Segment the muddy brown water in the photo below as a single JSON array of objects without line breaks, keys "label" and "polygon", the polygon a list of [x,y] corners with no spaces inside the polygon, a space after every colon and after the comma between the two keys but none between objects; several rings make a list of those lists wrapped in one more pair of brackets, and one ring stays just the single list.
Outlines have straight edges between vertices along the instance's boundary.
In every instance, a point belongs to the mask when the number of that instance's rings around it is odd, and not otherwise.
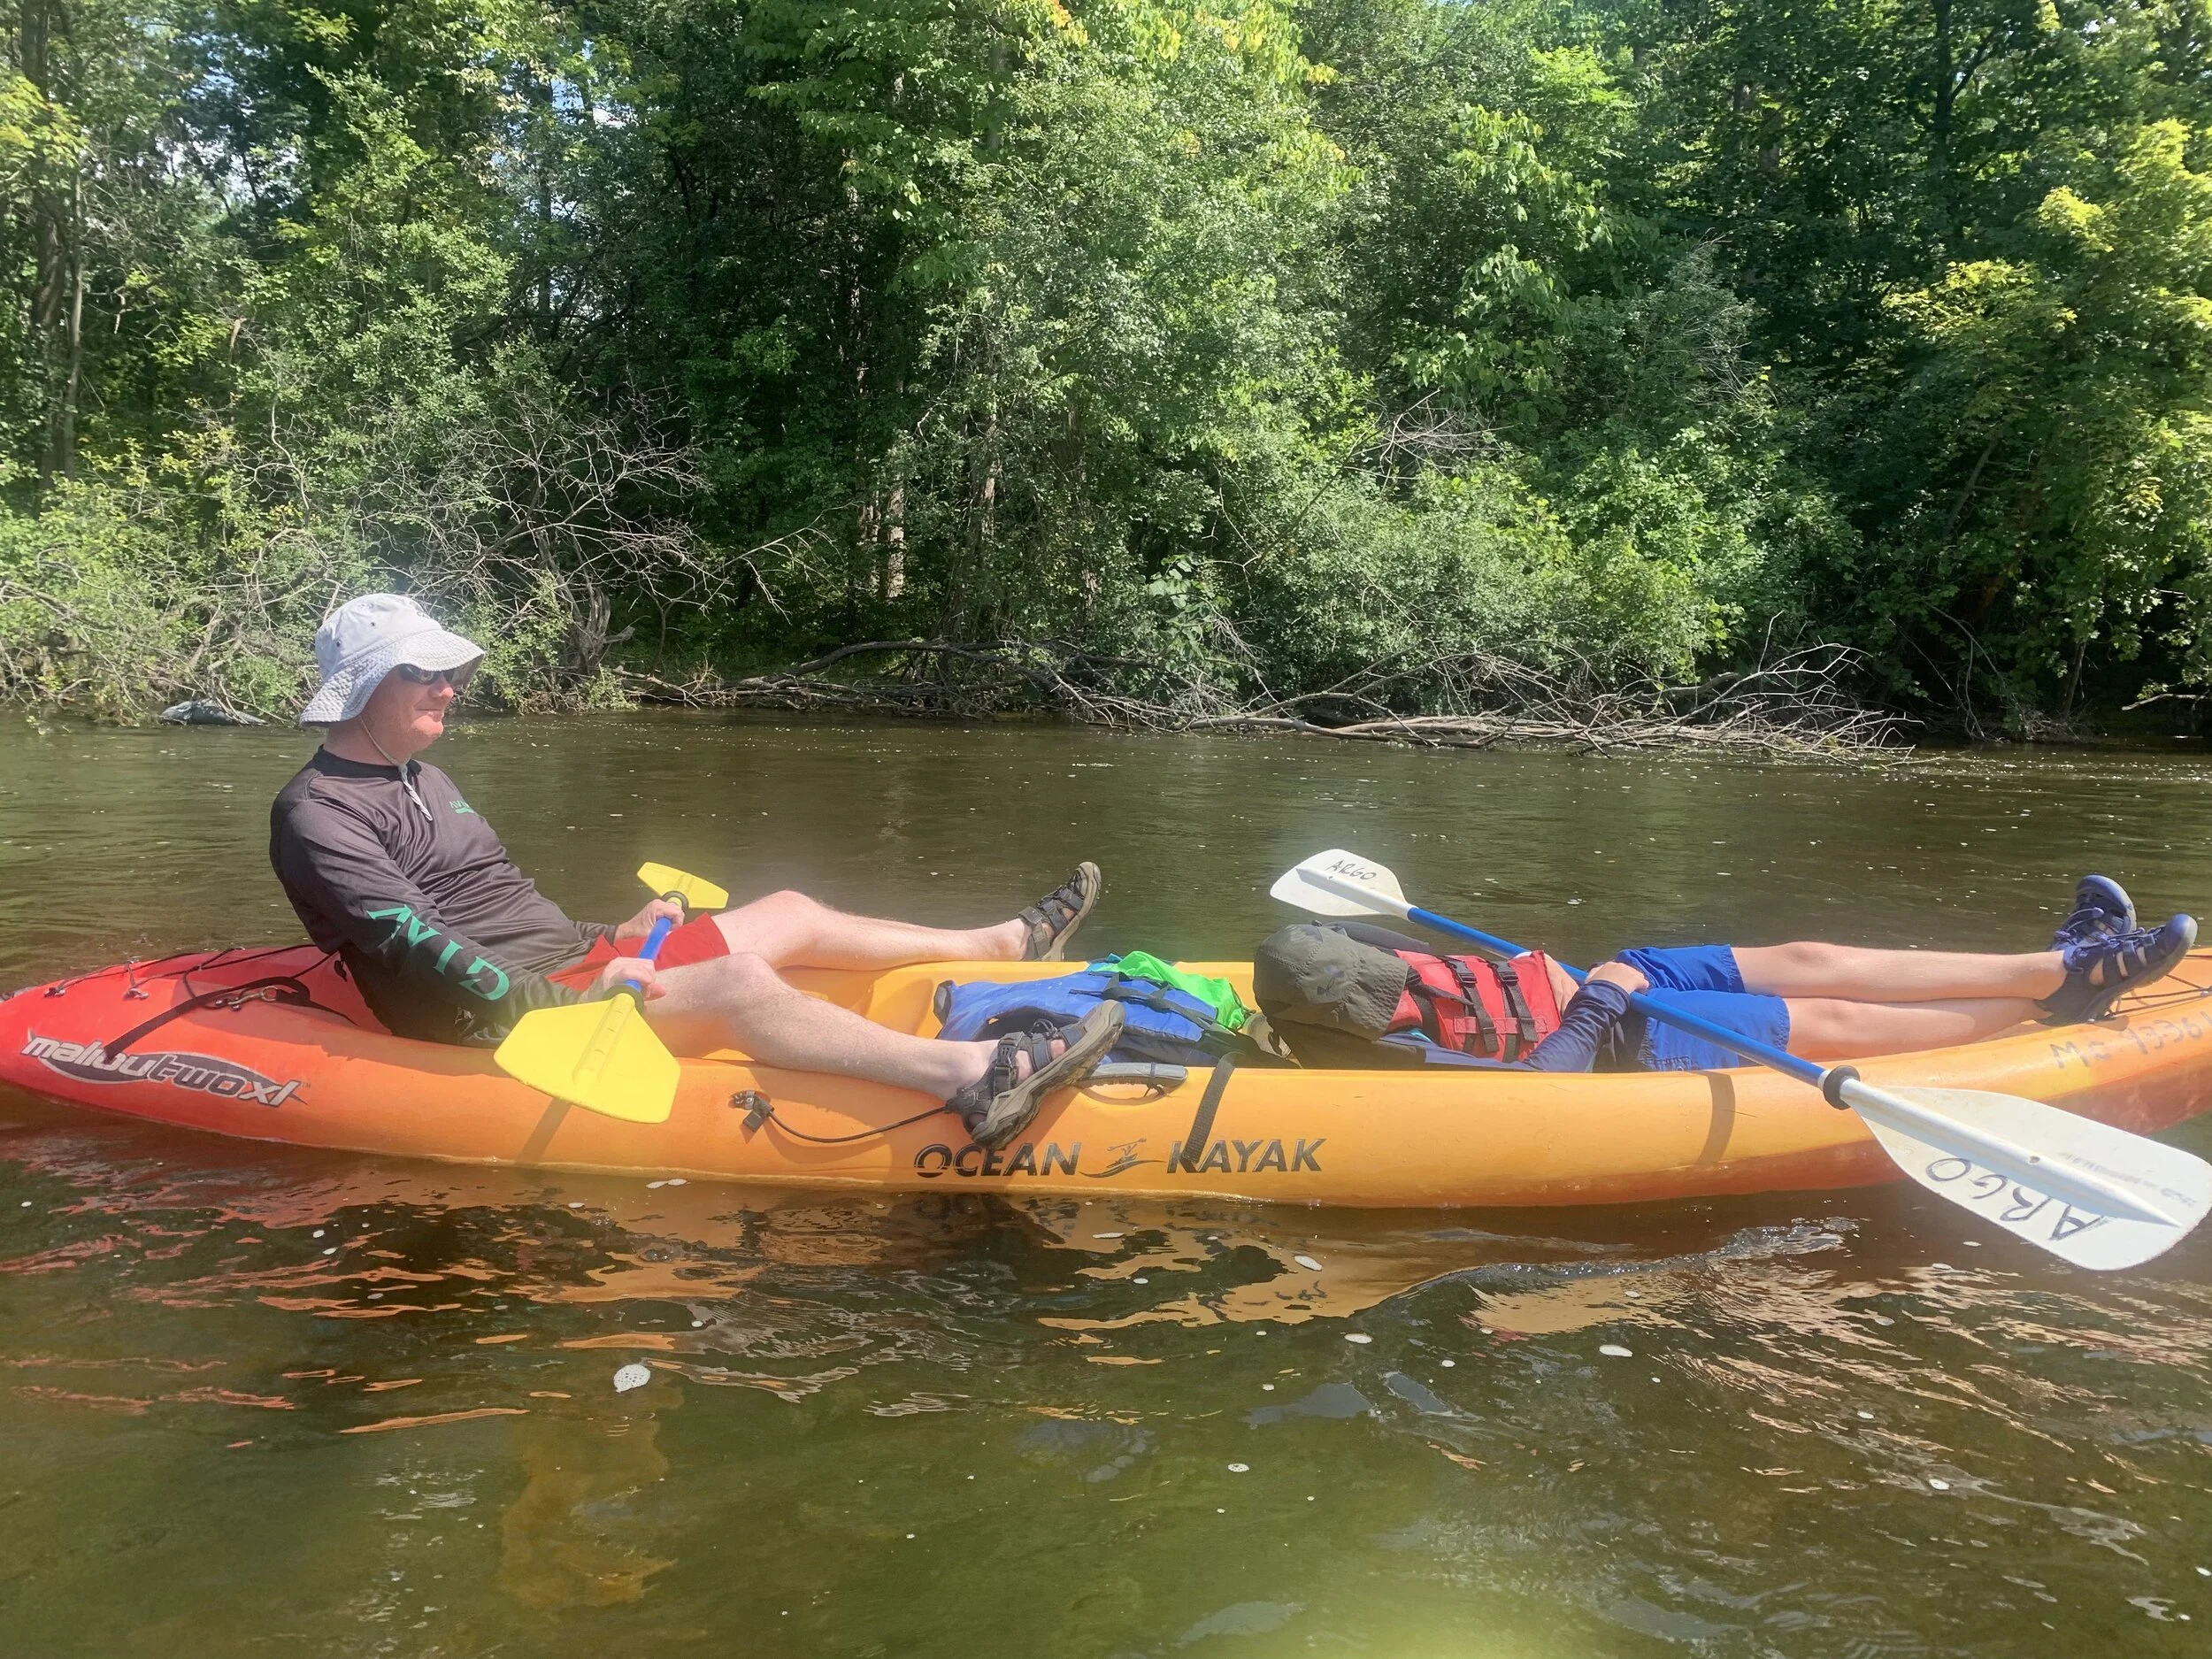
[{"label": "muddy brown water", "polygon": [[[1369,1214],[1208,1204],[854,1199],[465,1170],[225,1142],[0,1094],[0,1655],[2202,1655],[2212,1634],[2212,1228],[2139,1271],[2095,1278],[2037,1256],[1908,1187],[1632,1210]],[[2120,875],[2147,912],[2212,908],[2212,766],[2202,755],[1973,753],[1883,767],[1459,754],[1060,732],[656,716],[472,724],[434,752],[526,865],[577,915],[626,914],[644,858],[694,868],[744,895],[797,886],[839,904],[951,924],[999,918],[1090,856],[1109,873],[1092,948],[1235,957],[1285,918],[1264,896],[1279,869],[1330,843],[1386,859],[1431,906],[1586,963],[1620,943],[1793,938],[2002,949],[2039,944],[2083,867]],[[305,751],[296,731],[98,731],[9,716],[0,729],[0,986],[174,949],[296,935],[265,863],[266,800]],[[2212,1118],[2170,1137],[2212,1154]],[[651,1381],[618,1394],[614,1371],[637,1361]]]}]

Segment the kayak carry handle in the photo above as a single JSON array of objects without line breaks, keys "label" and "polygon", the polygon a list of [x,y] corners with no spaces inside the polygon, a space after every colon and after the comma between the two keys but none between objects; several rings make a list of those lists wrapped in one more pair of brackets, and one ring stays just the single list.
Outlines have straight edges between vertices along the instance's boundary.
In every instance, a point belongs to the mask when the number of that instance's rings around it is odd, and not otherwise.
[{"label": "kayak carry handle", "polygon": [[1188,1068],[1179,1064],[1160,1063],[1108,1062],[1094,1067],[1084,1079],[1084,1087],[1104,1085],[1136,1085],[1165,1089],[1180,1087],[1188,1079]]}]

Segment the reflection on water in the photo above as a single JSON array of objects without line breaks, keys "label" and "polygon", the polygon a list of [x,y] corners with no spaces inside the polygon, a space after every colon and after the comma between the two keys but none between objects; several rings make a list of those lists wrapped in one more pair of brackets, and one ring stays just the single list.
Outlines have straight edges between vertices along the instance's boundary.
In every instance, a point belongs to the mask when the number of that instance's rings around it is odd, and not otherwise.
[{"label": "reflection on water", "polygon": [[659,1413],[680,1406],[682,1394],[664,1387],[651,1402],[628,1396],[611,1404],[595,1394],[582,1403],[555,1390],[533,1390],[533,1399],[545,1401],[515,1428],[514,1453],[528,1483],[503,1513],[499,1587],[526,1608],[547,1613],[632,1601],[642,1594],[649,1578],[673,1564],[673,1559],[647,1553],[642,1536],[652,1529],[650,1491],[670,1470],[658,1445]]},{"label": "reflection on water", "polygon": [[[1366,1214],[1207,1203],[853,1198],[404,1164],[200,1139],[6,1096],[0,1106],[0,1655],[2196,1655],[2212,1608],[2212,1243],[2200,1236],[2139,1273],[2093,1278],[2027,1252],[1911,1188],[1620,1210]],[[2211,872],[2196,763],[1966,761],[1898,775],[1159,746],[1081,734],[795,731],[694,722],[483,728],[461,758],[519,851],[582,910],[627,907],[618,872],[642,848],[762,887],[802,877],[835,898],[970,918],[1113,833],[1107,868],[1179,871],[1182,889],[1114,888],[1098,944],[1219,951],[1274,920],[1260,893],[1274,866],[1328,841],[1366,846],[1572,954],[1688,931],[1996,943],[2045,925],[2074,866],[2115,842],[2146,906],[2201,903]],[[111,763],[104,795],[68,750],[0,738],[1,979],[225,937],[283,937],[254,861],[263,785],[285,760],[285,733],[69,735]],[[664,821],[611,854],[565,847],[574,803],[603,792],[655,800]],[[1435,855],[1493,789],[1510,854]],[[1611,865],[1624,792],[1664,851]],[[51,902],[44,847],[79,850],[81,906]],[[1144,813],[1093,785],[1146,763]],[[615,1371],[641,1361],[651,1380],[618,1394]],[[985,815],[990,780],[1029,791]],[[1824,864],[1791,845],[1848,848]]]}]

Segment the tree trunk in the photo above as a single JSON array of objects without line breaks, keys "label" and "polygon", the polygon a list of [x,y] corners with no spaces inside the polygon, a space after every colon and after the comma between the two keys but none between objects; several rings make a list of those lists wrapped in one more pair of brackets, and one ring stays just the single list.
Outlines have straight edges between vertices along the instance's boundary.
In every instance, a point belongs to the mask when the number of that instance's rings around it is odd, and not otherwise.
[{"label": "tree trunk", "polygon": [[[540,274],[535,287],[534,307],[540,338],[550,341],[554,331],[554,294],[553,257],[554,221],[552,178],[545,158],[541,153],[537,173],[536,204],[539,245],[535,254],[540,263]],[[552,73],[549,64],[545,73],[528,73],[528,96],[539,111],[542,127],[540,143],[554,143],[557,127]]]},{"label": "tree trunk", "polygon": [[895,600],[903,594],[906,579],[905,563],[904,486],[902,480],[893,484],[888,495],[885,515],[884,552],[882,564],[881,593],[885,600]]},{"label": "tree trunk", "polygon": [[996,155],[1003,144],[1003,88],[1007,68],[1007,51],[1003,35],[995,35],[990,47],[989,56],[991,77],[985,133],[985,150],[987,154]]},{"label": "tree trunk", "polygon": [[2085,635],[2079,640],[2065,690],[2061,714],[2062,719],[2070,720],[2075,709],[2089,643],[2089,637]]},{"label": "tree trunk", "polygon": [[968,483],[964,518],[965,559],[956,562],[949,575],[941,613],[939,633],[946,638],[964,638],[970,630],[964,613],[969,583],[981,573],[995,536],[995,514],[999,473],[996,451],[997,409],[995,402],[987,406],[980,430],[972,441],[966,460]]},{"label": "tree trunk", "polygon": [[1931,112],[1930,159],[1937,211],[1937,224],[1941,244],[1948,251],[1954,241],[1953,190],[1951,178],[1951,139],[1957,91],[1955,55],[1951,32],[1951,0],[1933,0],[1935,27],[1935,88]]},{"label": "tree trunk", "polygon": [[[50,158],[42,146],[34,150],[27,172],[25,213],[31,254],[32,279],[27,331],[40,366],[47,435],[40,466],[42,482],[50,482],[58,471],[63,380],[67,373],[66,349],[58,337],[71,283],[67,227],[71,203],[53,176]],[[51,51],[54,0],[21,0],[19,58],[23,76],[44,99],[53,100]],[[73,185],[77,164],[72,163]]]},{"label": "tree trunk", "polygon": [[584,591],[583,609],[577,611],[572,598],[570,654],[578,681],[589,681],[599,672],[609,649],[629,641],[635,634],[635,626],[626,626],[619,632],[611,632],[611,596],[587,573],[580,578]]},{"label": "tree trunk", "polygon": [[996,501],[1002,473],[996,442],[996,409],[995,403],[987,418],[982,443],[978,457],[979,478],[977,488],[973,546],[979,563],[987,556],[995,541]]},{"label": "tree trunk", "polygon": [[66,478],[74,478],[78,418],[82,376],[83,344],[83,316],[86,280],[81,200],[81,173],[80,170],[73,205],[71,246],[73,259],[72,295],[66,327],[65,380],[55,414],[53,445],[48,470]]},{"label": "tree trunk", "polygon": [[[26,209],[35,263],[29,323],[34,330],[50,330],[58,313],[61,290],[60,223],[42,153],[35,149],[28,173]],[[47,0],[22,0],[20,58],[23,75],[43,98],[51,99],[49,61],[51,23]]]},{"label": "tree trunk", "polygon": [[2001,429],[1991,435],[1978,458],[1962,489],[1947,517],[1943,534],[1947,541],[1951,538],[1977,488],[1983,472],[2002,434]]}]

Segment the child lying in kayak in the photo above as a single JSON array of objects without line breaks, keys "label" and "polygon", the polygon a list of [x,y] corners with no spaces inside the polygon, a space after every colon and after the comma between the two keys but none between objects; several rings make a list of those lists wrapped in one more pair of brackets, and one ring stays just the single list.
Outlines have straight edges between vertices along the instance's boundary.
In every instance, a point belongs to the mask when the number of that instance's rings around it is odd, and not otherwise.
[{"label": "child lying in kayak", "polygon": [[2138,929],[2132,902],[2116,881],[2093,875],[2078,885],[2074,909],[2045,952],[2003,955],[1870,949],[1816,942],[1746,948],[1711,946],[1627,950],[1594,970],[1579,988],[1557,965],[1535,953],[1504,966],[1437,956],[1420,941],[1359,922],[1301,926],[1274,934],[1256,956],[1255,990],[1276,1032],[1304,1064],[1336,1067],[1440,1064],[1558,1071],[1725,1069],[1746,1062],[1716,1043],[1635,1014],[1627,998],[1641,992],[1763,1043],[1818,1060],[1949,1047],[1978,1041],[2032,1019],[2059,1024],[2102,1018],[2117,998],[2168,973],[2194,945],[2195,920],[2178,914],[2156,929]]}]

